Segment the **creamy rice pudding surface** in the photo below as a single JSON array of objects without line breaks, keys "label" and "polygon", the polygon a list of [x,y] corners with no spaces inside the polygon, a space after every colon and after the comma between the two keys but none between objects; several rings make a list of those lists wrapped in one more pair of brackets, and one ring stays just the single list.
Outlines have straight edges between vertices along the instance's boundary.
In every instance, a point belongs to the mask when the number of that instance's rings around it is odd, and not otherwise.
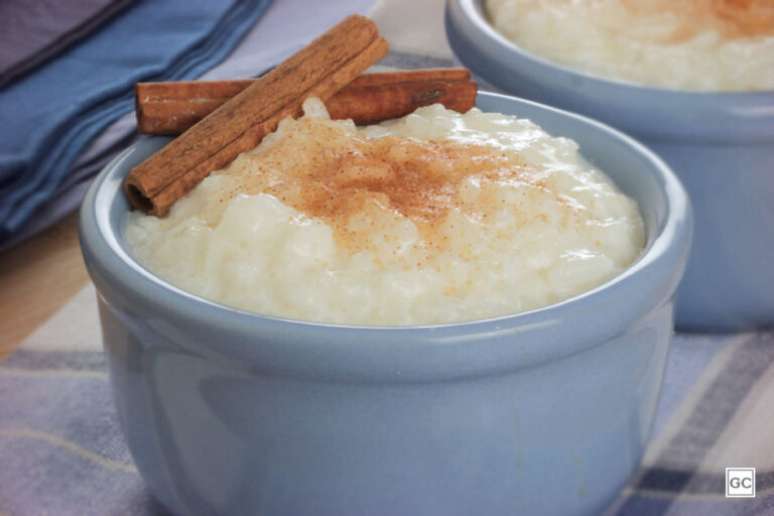
[{"label": "creamy rice pudding surface", "polygon": [[704,91],[739,91],[774,90],[774,0],[486,0],[487,13],[494,27],[506,37],[532,53],[591,74],[647,85],[677,89]]},{"label": "creamy rice pudding surface", "polygon": [[177,202],[165,219],[131,212],[126,231],[128,242],[139,261],[168,282],[206,298],[258,313],[296,319],[341,323],[401,325],[457,322],[516,313],[552,304],[598,286],[627,268],[643,250],[643,224],[636,204],[618,191],[608,178],[583,160],[573,140],[552,137],[528,120],[474,110],[462,115],[435,104],[400,119],[358,129],[351,121],[330,121],[321,101],[309,99],[302,119],[287,119],[254,150],[244,153],[226,168],[212,174],[187,196]]}]

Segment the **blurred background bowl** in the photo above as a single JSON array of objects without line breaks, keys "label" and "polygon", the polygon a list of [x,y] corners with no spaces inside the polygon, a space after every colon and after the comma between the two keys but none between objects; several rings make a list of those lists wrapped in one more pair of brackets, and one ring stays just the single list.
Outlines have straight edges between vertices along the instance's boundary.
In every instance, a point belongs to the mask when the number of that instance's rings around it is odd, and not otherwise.
[{"label": "blurred background bowl", "polygon": [[447,0],[446,25],[449,42],[460,61],[480,77],[506,92],[593,117],[628,133],[643,142],[667,161],[683,183],[691,198],[696,218],[694,245],[686,274],[678,293],[676,323],[680,330],[724,332],[774,326],[774,92],[748,92],[710,93],[680,91],[646,87],[596,77],[564,67],[523,50],[496,31],[487,20],[481,0]]},{"label": "blurred background bowl", "polygon": [[479,94],[480,108],[529,118],[553,134],[575,138],[585,155],[640,204],[646,226],[647,247],[639,260],[619,276],[592,291],[544,309],[491,320],[432,326],[396,327],[345,326],[294,321],[243,312],[196,297],[167,284],[135,262],[123,236],[128,207],[120,187],[129,170],[165,143],[166,139],[143,139],[112,162],[92,185],[81,211],[81,241],[86,264],[99,294],[100,315],[119,420],[138,469],[157,499],[178,515],[249,514],[339,516],[344,514],[503,515],[597,515],[616,495],[639,464],[652,425],[672,333],[674,294],[687,260],[692,223],[689,201],[677,179],[657,157],[629,138],[594,121],[530,102],[496,94]]}]

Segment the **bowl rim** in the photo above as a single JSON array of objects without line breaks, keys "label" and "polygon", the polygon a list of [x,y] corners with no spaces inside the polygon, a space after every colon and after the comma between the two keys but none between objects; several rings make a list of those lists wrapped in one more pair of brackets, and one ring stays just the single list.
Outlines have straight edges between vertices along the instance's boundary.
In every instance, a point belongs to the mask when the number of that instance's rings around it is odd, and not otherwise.
[{"label": "bowl rim", "polygon": [[[604,132],[612,139],[624,144],[648,162],[666,201],[664,220],[659,228],[648,229],[655,236],[635,264],[602,285],[556,304],[525,312],[485,319],[432,325],[374,326],[312,322],[263,315],[227,306],[184,291],[155,276],[133,259],[121,243],[111,222],[111,211],[127,170],[121,171],[122,165],[141,144],[132,145],[107,165],[90,187],[81,209],[80,224],[81,247],[89,270],[103,303],[141,303],[149,314],[163,313],[205,333],[210,330],[246,339],[268,334],[261,346],[225,339],[216,346],[205,342],[193,341],[184,344],[188,352],[212,358],[246,361],[254,365],[272,361],[272,370],[316,375],[321,367],[343,378],[394,379],[424,381],[432,377],[462,377],[526,367],[576,353],[623,334],[631,325],[671,299],[684,266],[692,236],[692,214],[689,200],[680,182],[661,159],[630,137],[597,121],[538,103],[505,95],[480,92],[483,97],[536,108],[581,122]],[[608,312],[612,305],[616,313],[609,316],[616,321],[607,325],[583,324],[569,330],[564,320],[584,321],[595,314]],[[521,339],[535,334],[541,345],[499,346],[498,342],[518,335]],[[323,367],[313,359],[320,360],[321,353],[328,359]],[[610,296],[627,302],[610,304]],[[459,363],[463,354],[468,362]]]},{"label": "bowl rim", "polygon": [[484,0],[447,0],[447,4],[456,3],[479,31],[491,41],[536,65],[564,73],[571,77],[581,78],[588,82],[629,89],[633,92],[641,92],[653,95],[659,95],[682,96],[686,98],[704,98],[710,100],[729,101],[736,102],[743,101],[747,102],[761,100],[770,104],[774,93],[774,89],[746,91],[732,90],[685,90],[637,83],[625,80],[602,76],[574,68],[541,56],[530,51],[510,40],[497,30],[482,13],[486,8],[483,4]]}]

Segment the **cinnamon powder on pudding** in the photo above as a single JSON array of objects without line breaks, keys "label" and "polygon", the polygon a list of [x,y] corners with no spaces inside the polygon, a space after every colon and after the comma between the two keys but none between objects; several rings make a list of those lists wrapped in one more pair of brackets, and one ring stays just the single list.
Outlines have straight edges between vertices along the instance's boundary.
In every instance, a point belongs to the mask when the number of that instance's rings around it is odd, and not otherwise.
[{"label": "cinnamon powder on pudding", "polygon": [[637,14],[673,13],[681,20],[678,27],[668,39],[669,42],[678,43],[690,39],[703,30],[714,30],[724,38],[735,39],[774,35],[774,0],[624,0],[624,4],[628,9]]},{"label": "cinnamon powder on pudding", "polygon": [[528,52],[575,70],[602,78],[648,86],[686,91],[769,91],[774,89],[774,0],[485,0],[487,14],[493,26],[506,37]]},{"label": "cinnamon powder on pudding", "polygon": [[[428,247],[442,247],[444,241],[437,229],[450,210],[457,208],[475,217],[486,217],[499,207],[496,202],[486,202],[486,189],[500,181],[520,181],[541,189],[540,181],[521,173],[525,166],[518,154],[501,152],[495,147],[452,141],[422,141],[406,137],[390,136],[371,138],[356,135],[329,121],[316,118],[305,118],[294,122],[291,130],[282,132],[267,148],[252,154],[248,153],[239,162],[219,173],[237,175],[241,185],[232,194],[270,194],[309,217],[322,219],[333,228],[337,240],[352,252],[367,248],[369,239],[379,230],[380,222],[393,212],[414,222]],[[466,202],[463,183],[470,179],[483,193],[474,203]],[[251,167],[246,174],[243,166]]]}]

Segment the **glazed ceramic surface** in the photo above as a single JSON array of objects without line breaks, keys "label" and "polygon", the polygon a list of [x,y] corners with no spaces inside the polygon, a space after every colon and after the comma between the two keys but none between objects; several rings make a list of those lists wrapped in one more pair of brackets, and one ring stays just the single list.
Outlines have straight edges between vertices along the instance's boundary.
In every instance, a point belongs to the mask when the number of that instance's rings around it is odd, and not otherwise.
[{"label": "glazed ceramic surface", "polygon": [[164,144],[165,139],[144,139],[118,157],[95,181],[81,209],[81,240],[86,263],[99,293],[101,318],[116,405],[129,448],[147,485],[163,504],[179,515],[248,514],[340,516],[345,515],[595,515],[612,500],[639,463],[652,423],[672,332],[673,297],[687,258],[692,228],[690,205],[678,181],[659,159],[632,140],[594,121],[529,102],[492,94],[480,94],[478,103],[481,109],[528,117],[552,133],[577,139],[586,156],[640,204],[647,229],[647,250],[627,272],[597,289],[557,305],[519,315],[471,323],[409,327],[360,327],[297,322],[242,312],[189,295],[153,276],[132,259],[122,235],[128,207],[119,188],[129,169]]},{"label": "glazed ceramic surface", "polygon": [[733,331],[774,325],[774,149],[774,92],[736,93],[695,93],[645,87],[598,78],[565,68],[522,50],[495,31],[485,18],[481,0],[448,0],[446,14],[446,24],[449,41],[459,59],[481,77],[507,92],[594,117],[630,133],[661,155],[683,182],[692,200],[696,216],[694,248],[677,300],[677,323],[680,330]]}]

